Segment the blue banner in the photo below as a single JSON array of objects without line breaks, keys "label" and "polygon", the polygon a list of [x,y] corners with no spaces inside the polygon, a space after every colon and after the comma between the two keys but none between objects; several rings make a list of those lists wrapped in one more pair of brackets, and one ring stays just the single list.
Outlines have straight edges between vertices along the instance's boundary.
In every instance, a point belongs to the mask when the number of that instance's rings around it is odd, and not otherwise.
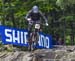
[{"label": "blue banner", "polygon": [[[0,26],[0,30],[2,38],[2,42],[5,44],[10,44],[24,46],[28,46],[27,39],[28,30],[20,29],[8,27],[4,26]],[[51,35],[47,35],[41,32],[38,34],[40,34],[39,37],[38,46],[36,47],[41,48],[52,48],[52,36]]]}]

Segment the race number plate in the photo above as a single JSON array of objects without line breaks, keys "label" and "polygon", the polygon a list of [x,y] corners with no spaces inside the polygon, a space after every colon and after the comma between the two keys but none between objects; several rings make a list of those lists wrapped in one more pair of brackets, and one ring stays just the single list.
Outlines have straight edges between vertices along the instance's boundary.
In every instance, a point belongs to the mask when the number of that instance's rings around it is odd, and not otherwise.
[{"label": "race number plate", "polygon": [[38,29],[40,29],[40,24],[35,24],[35,28]]}]

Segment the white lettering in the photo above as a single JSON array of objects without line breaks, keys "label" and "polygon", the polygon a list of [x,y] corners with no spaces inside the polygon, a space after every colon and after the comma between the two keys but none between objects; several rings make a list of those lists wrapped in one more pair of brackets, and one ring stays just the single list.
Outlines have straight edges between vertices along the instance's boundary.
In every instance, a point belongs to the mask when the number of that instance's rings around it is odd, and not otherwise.
[{"label": "white lettering", "polygon": [[44,46],[44,35],[40,35],[40,46]]},{"label": "white lettering", "polygon": [[44,42],[43,40],[44,44],[44,46],[45,48],[47,44],[46,37],[44,37]]},{"label": "white lettering", "polygon": [[23,42],[24,38],[23,40],[24,35],[23,37],[23,32],[21,32],[21,42],[23,45],[24,41]]},{"label": "white lettering", "polygon": [[24,39],[26,45],[27,43],[27,34],[29,33],[25,32],[24,33]]},{"label": "white lettering", "polygon": [[49,48],[49,39],[50,38],[46,37],[46,48]]},{"label": "white lettering", "polygon": [[15,43],[17,43],[15,42],[20,43],[20,36],[18,35],[20,35],[19,31],[16,31],[16,33],[14,29],[13,32],[13,42]]},{"label": "white lettering", "polygon": [[39,42],[38,40],[39,46],[40,46],[44,47],[49,48],[49,38],[47,36],[41,35],[39,37]]},{"label": "white lettering", "polygon": [[12,36],[11,32],[13,32],[9,29],[5,29],[5,36],[7,37],[6,40],[8,42],[12,42]]}]

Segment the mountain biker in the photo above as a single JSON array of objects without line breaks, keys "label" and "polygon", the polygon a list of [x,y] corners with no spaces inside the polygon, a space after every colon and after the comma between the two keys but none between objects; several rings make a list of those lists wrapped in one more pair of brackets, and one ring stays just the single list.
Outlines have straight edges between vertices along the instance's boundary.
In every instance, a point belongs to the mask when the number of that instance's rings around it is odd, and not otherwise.
[{"label": "mountain biker", "polygon": [[[46,26],[48,26],[48,21],[41,11],[40,11],[38,6],[34,5],[36,6],[33,6],[32,8],[27,14],[25,18],[27,20],[28,20],[29,24],[28,22],[28,40],[30,37],[30,35],[32,27],[35,23],[40,23],[40,21],[41,23],[40,18],[43,18],[45,21]],[[29,18],[30,20],[27,19]],[[32,22],[33,20],[33,24]]]}]

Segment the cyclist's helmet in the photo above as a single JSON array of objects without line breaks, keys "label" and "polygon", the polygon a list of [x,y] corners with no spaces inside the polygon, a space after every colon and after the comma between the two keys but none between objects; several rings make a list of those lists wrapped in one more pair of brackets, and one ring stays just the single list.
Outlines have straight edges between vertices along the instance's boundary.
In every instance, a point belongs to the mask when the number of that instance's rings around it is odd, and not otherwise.
[{"label": "cyclist's helmet", "polygon": [[39,10],[38,6],[33,6],[32,10],[34,14],[35,13],[38,13],[39,11]]}]

